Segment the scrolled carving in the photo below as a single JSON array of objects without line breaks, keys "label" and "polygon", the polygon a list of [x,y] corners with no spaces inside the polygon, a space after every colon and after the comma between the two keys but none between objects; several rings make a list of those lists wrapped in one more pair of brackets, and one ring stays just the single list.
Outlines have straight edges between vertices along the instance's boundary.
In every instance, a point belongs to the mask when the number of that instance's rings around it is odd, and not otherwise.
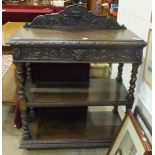
[{"label": "scrolled carving", "polygon": [[21,58],[20,49],[21,48],[16,48],[18,47],[14,48],[13,48],[12,52],[13,56],[13,59],[16,60],[20,59]]},{"label": "scrolled carving", "polygon": [[39,47],[35,47],[31,48],[25,47],[26,48],[21,48],[21,59],[24,60],[39,60],[58,61],[78,61],[82,60],[87,61],[126,61],[133,62],[133,61],[137,62],[141,62],[141,59],[137,58],[135,54],[135,51],[131,50],[115,49],[109,50],[111,49],[84,49],[62,48],[57,49],[55,48],[43,47],[45,48]]},{"label": "scrolled carving", "polygon": [[73,55],[75,60],[80,60],[84,58],[84,51],[80,49],[76,49],[78,50],[74,50],[74,54]]},{"label": "scrolled carving", "polygon": [[88,11],[87,8],[77,4],[68,7],[63,11],[62,11],[58,14],[53,14],[41,15],[35,18],[31,23],[24,25],[25,28],[63,28],[63,27],[67,29],[106,29],[110,28],[121,29],[125,29],[125,26],[122,25],[122,26],[117,23],[117,21],[109,17],[103,16],[97,16],[91,12]]}]

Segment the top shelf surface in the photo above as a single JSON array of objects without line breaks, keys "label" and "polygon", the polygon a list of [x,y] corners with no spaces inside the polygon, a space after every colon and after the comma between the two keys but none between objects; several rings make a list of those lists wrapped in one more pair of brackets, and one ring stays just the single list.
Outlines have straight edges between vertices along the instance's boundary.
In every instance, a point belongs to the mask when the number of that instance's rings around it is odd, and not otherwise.
[{"label": "top shelf surface", "polygon": [[139,38],[139,37],[130,31],[125,29],[119,30],[121,29],[113,29],[95,30],[65,30],[47,29],[43,29],[37,28],[39,29],[29,28],[21,28],[17,33],[12,39],[12,41],[23,41],[21,40],[30,41],[34,40],[37,41],[43,40],[54,41],[120,41],[139,42],[143,40]]}]

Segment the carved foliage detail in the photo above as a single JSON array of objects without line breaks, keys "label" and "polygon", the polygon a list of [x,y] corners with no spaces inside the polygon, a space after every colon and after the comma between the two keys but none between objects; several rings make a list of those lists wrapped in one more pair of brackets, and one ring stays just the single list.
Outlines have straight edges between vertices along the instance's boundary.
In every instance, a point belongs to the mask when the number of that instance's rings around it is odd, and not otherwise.
[{"label": "carved foliage detail", "polygon": [[73,28],[78,29],[97,29],[112,28],[116,28],[123,29],[126,27],[118,25],[117,21],[112,19],[112,18],[104,16],[97,16],[91,12],[88,11],[87,8],[84,7],[79,5],[73,5],[68,7],[63,11],[62,11],[58,14],[53,14],[41,15],[35,18],[30,24],[27,24],[23,27],[28,28],[26,27],[35,28],[60,28],[64,27],[69,29]]},{"label": "carved foliage detail", "polygon": [[16,60],[21,59],[20,50],[20,48],[16,48],[16,47],[12,49],[13,59]]},{"label": "carved foliage detail", "polygon": [[[59,61],[78,61],[82,60],[87,61],[126,61],[136,61],[140,62],[141,60],[139,56],[137,58],[137,54],[135,54],[135,51],[128,49],[130,50],[118,49],[82,49],[64,48],[59,48],[59,49],[47,47],[35,47],[31,48],[25,47],[20,49],[21,55],[21,59],[24,60],[40,60]],[[14,59],[17,60],[21,60],[19,59]]]}]

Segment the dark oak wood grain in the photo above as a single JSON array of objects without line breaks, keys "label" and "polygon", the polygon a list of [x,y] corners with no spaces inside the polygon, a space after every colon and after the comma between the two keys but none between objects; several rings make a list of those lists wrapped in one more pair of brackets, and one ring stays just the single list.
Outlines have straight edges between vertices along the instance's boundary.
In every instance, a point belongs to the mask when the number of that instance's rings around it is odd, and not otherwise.
[{"label": "dark oak wood grain", "polygon": [[26,141],[27,140],[22,140],[20,146],[22,148],[75,148],[84,147],[88,148],[99,147],[108,147],[111,142],[112,138],[116,132],[119,126],[121,121],[119,116],[115,116],[110,112],[91,112],[85,113],[72,111],[68,112],[63,111],[55,111],[54,113],[53,109],[51,114],[49,107],[48,109],[43,109],[43,108],[39,110],[41,111],[35,112],[37,113],[35,118],[31,119],[29,123],[29,127],[31,131],[32,140]]},{"label": "dark oak wood grain", "polygon": [[[111,40],[119,42],[120,41],[128,41],[132,43],[137,42],[145,44],[145,42],[141,42],[143,41],[136,35],[130,31],[126,29],[120,30],[115,29],[95,30],[70,30],[62,29],[64,30],[48,29],[41,29],[27,28],[27,29],[22,27],[16,34],[13,38],[13,40],[9,43],[13,43],[13,41],[21,41],[19,42],[25,41],[25,42],[29,40],[26,40],[31,38],[32,41],[42,41],[40,40],[49,41],[50,39],[51,43],[53,41],[73,41],[75,40],[80,41],[84,41],[83,37],[84,38],[88,38],[85,41],[108,41],[108,40],[113,41]],[[73,34],[74,32],[74,36]],[[26,34],[28,35],[25,35]]]},{"label": "dark oak wood grain", "polygon": [[[118,105],[126,105],[127,110],[132,108],[134,100],[134,95],[136,80],[136,76],[139,66],[142,61],[143,49],[146,44],[145,41],[140,38],[111,19],[104,17],[94,15],[85,8],[81,6],[75,5],[76,6],[71,6],[59,14],[55,15],[50,15],[40,16],[34,19],[33,22],[26,25],[22,28],[19,31],[9,42],[12,49],[13,61],[20,66],[27,64],[27,81],[26,86],[21,77],[19,80],[19,84],[20,88],[19,93],[22,104],[23,97],[26,98],[27,106],[32,107],[60,107],[70,107],[105,106],[115,106],[116,110]],[[84,116],[80,121],[72,120],[73,114],[62,115],[60,112],[60,119],[56,119],[53,114],[49,115],[46,116],[41,114],[37,118],[40,123],[30,121],[29,124],[25,116],[26,123],[24,127],[24,134],[21,143],[21,148],[50,148],[83,147],[98,147],[109,145],[116,130],[115,121],[117,122],[117,115],[112,117],[108,114],[104,115],[100,114],[88,116],[86,120]],[[117,63],[121,64],[128,63],[132,64],[131,78],[129,90],[127,92],[122,82],[122,65],[119,66],[119,71],[117,80],[99,80],[95,81],[91,80],[86,83],[73,83],[70,81],[66,81],[69,83],[63,83],[60,80],[58,84],[49,83],[45,80],[32,80],[32,82],[28,82],[31,74],[34,75],[33,66],[31,71],[30,64],[46,64],[44,63],[50,64],[54,63],[65,64],[101,63]],[[26,140],[25,138],[29,133],[32,138]],[[19,70],[19,78],[24,70]],[[46,68],[41,68],[41,71],[48,69]],[[68,116],[68,120],[62,120],[66,117]],[[41,75],[45,75],[43,71]]]},{"label": "dark oak wood grain", "polygon": [[45,83],[47,82],[41,83],[27,83],[26,88],[26,94],[28,101],[28,105],[36,107],[50,107],[55,106],[53,107],[73,106],[96,106],[94,105],[101,106],[122,105],[126,105],[127,103],[126,97],[127,93],[126,89],[122,83],[118,83],[116,80],[104,79],[98,79],[96,80],[92,79],[88,82],[71,83]]}]

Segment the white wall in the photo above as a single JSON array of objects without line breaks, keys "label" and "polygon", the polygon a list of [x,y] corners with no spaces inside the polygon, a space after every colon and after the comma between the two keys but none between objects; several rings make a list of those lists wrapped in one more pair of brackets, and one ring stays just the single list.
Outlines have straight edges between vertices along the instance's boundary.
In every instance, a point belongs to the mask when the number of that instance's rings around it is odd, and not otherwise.
[{"label": "white wall", "polygon": [[[137,35],[144,40],[147,41],[149,27],[150,23],[151,13],[152,7],[151,0],[119,0],[118,21],[120,24],[124,24],[126,27]],[[145,109],[151,116],[152,114],[152,100],[151,102],[152,97],[152,93],[151,89],[145,82],[142,77],[144,67],[144,63],[140,66],[139,71],[139,73],[137,77],[138,77],[136,90],[135,94],[136,100],[135,98],[134,108],[136,104],[140,104],[142,103],[141,109],[143,110]],[[123,77],[125,86],[128,88],[129,86],[129,82],[131,74],[131,65],[125,65],[124,70]],[[117,73],[117,66],[115,65],[113,65],[113,71],[112,76],[115,77]],[[143,60],[145,57],[145,51],[144,49],[144,53]]]}]

